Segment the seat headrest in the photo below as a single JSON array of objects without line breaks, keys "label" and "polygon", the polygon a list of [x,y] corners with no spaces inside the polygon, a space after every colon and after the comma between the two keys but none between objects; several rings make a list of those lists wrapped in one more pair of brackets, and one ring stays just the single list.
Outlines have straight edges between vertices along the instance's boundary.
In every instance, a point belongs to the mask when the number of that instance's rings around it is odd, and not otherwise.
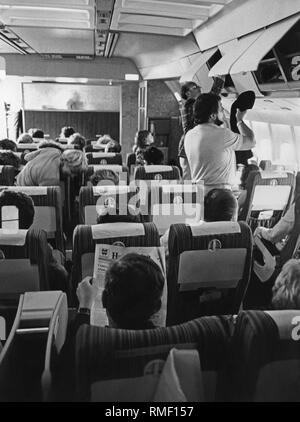
[{"label": "seat headrest", "polygon": [[283,178],[287,178],[288,176],[289,175],[285,172],[279,171],[261,171],[260,174],[262,179],[272,179]]},{"label": "seat headrest", "polygon": [[276,311],[265,311],[273,320],[276,324],[278,328],[280,340],[292,340],[296,341],[300,339],[300,310],[280,310]]},{"label": "seat headrest", "polygon": [[130,192],[136,192],[137,188],[133,186],[123,185],[113,185],[103,186],[99,185],[101,186],[93,186],[93,195],[96,196],[107,194],[109,195],[118,194],[124,194]]},{"label": "seat headrest", "polygon": [[106,165],[102,164],[104,165],[92,165],[92,168],[93,166],[95,172],[99,170],[109,170],[120,173],[121,171],[122,173],[123,169],[121,165],[116,165],[112,164],[110,165]]},{"label": "seat headrest", "polygon": [[241,229],[239,223],[235,222],[228,221],[214,222],[206,222],[202,221],[202,222],[189,225],[191,229],[192,235],[194,237],[198,236],[213,235],[222,234],[237,233],[241,233]]},{"label": "seat headrest", "polygon": [[93,240],[109,238],[125,237],[145,236],[145,228],[143,224],[139,223],[125,223],[119,222],[121,223],[107,223],[95,225],[91,226]]},{"label": "seat headrest", "polygon": [[47,187],[37,186],[0,186],[0,190],[4,189],[13,191],[17,192],[21,192],[31,196],[38,195],[40,196],[47,195]]},{"label": "seat headrest", "polygon": [[2,245],[23,246],[25,245],[26,239],[27,234],[28,230],[19,230],[15,231],[15,230],[0,229],[0,244]]},{"label": "seat headrest", "polygon": [[168,172],[173,170],[172,166],[162,165],[148,165],[144,167],[145,171],[145,173],[149,173],[164,172]]},{"label": "seat headrest", "polygon": [[204,183],[202,182],[198,184],[180,184],[178,183],[174,184],[162,185],[162,192],[165,193],[188,193],[186,192],[192,193],[197,192],[200,187],[200,189],[202,188],[204,193]]},{"label": "seat headrest", "polygon": [[115,157],[116,155],[116,153],[108,152],[109,153],[99,152],[93,152],[92,155],[93,158],[104,158]]}]

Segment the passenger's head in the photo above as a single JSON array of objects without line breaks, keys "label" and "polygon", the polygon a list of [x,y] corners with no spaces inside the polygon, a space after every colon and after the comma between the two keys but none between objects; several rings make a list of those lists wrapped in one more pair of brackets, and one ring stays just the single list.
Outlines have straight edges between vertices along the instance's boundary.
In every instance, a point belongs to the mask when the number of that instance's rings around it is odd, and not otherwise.
[{"label": "passenger's head", "polygon": [[64,126],[66,127],[62,127],[61,131],[60,138],[66,138],[64,139],[68,138],[75,133],[75,132],[74,128],[69,126]]},{"label": "passenger's head", "polygon": [[18,151],[17,150],[17,144],[13,141],[6,138],[1,140],[0,141],[0,150],[10,150],[14,152]]},{"label": "passenger's head", "polygon": [[27,132],[33,137],[31,138],[42,139],[44,138],[44,133],[41,129],[34,128],[32,129],[31,129]]},{"label": "passenger's head", "polygon": [[211,189],[206,195],[204,199],[204,220],[208,222],[223,221],[236,221],[237,219],[238,204],[236,199],[231,190],[223,189]]},{"label": "passenger's head", "polygon": [[[18,209],[19,219],[19,229],[28,229],[32,225],[34,218],[34,205],[32,199],[27,195],[23,193],[5,190],[0,193],[0,213],[3,206],[14,206]],[[1,214],[1,227],[2,225],[2,212]]]},{"label": "passenger's head", "polygon": [[197,84],[192,81],[188,81],[183,84],[181,88],[181,98],[184,100],[188,100],[186,99],[192,98],[196,99],[201,93],[201,89]]},{"label": "passenger's head", "polygon": [[206,93],[198,96],[195,102],[194,107],[194,119],[197,124],[210,123],[214,123],[218,122],[222,119],[220,97],[214,94],[210,93]]},{"label": "passenger's head", "polygon": [[81,151],[85,148],[86,144],[86,139],[79,133],[74,133],[70,136],[69,140],[69,144],[72,145],[74,145],[74,148],[77,149],[81,150]]},{"label": "passenger's head", "polygon": [[20,165],[21,165],[21,161],[19,157],[11,151],[3,151],[3,153],[0,149],[0,165],[7,165],[15,167],[15,169],[19,169]]},{"label": "passenger's head", "polygon": [[135,140],[135,144],[138,148],[142,148],[143,149],[150,145],[154,142],[153,136],[151,132],[147,130],[141,130],[136,133]]},{"label": "passenger's head", "polygon": [[295,259],[291,259],[284,265],[281,271],[276,280],[272,290],[272,302],[273,308],[280,310],[281,309],[300,309],[300,261]]},{"label": "passenger's head", "polygon": [[110,140],[105,146],[105,153],[111,152],[114,153],[120,153],[121,151],[121,146],[118,142],[114,140]]},{"label": "passenger's head", "polygon": [[104,146],[109,143],[109,142],[113,140],[109,134],[105,134],[101,136],[100,136],[97,141],[97,144],[99,144]]},{"label": "passenger's head", "polygon": [[106,206],[108,207],[103,207],[100,213],[97,218],[97,224],[116,223],[122,222],[125,223],[141,223],[142,221],[141,215],[137,209],[129,206],[127,206],[127,210],[126,214],[121,214],[120,209],[114,206]]},{"label": "passenger's head", "polygon": [[31,136],[27,133],[24,133],[20,135],[17,141],[18,144],[26,144],[33,143],[33,140]]},{"label": "passenger's head", "polygon": [[148,146],[144,152],[144,159],[147,165],[157,165],[162,164],[164,160],[164,156],[162,151],[159,149],[153,146]]},{"label": "passenger's head", "polygon": [[82,151],[74,149],[70,149],[72,150],[65,150],[62,155],[61,158],[61,172],[66,175],[73,176],[79,174],[87,169],[87,161],[85,155]]},{"label": "passenger's head", "polygon": [[111,326],[126,329],[133,329],[146,328],[150,325],[151,318],[161,307],[161,300],[164,284],[164,277],[158,265],[150,258],[145,256],[131,253],[124,256],[112,263],[106,273],[105,280],[105,287],[102,298],[103,306],[106,310]]},{"label": "passenger's head", "polygon": [[90,180],[93,186],[97,186],[100,185],[105,186],[106,184],[109,185],[118,185],[119,183],[119,175],[111,170],[97,170],[90,178]]},{"label": "passenger's head", "polygon": [[258,171],[260,170],[258,166],[254,164],[251,164],[247,165],[243,168],[240,179],[240,185],[241,189],[246,189],[246,186],[250,172],[254,171]]}]

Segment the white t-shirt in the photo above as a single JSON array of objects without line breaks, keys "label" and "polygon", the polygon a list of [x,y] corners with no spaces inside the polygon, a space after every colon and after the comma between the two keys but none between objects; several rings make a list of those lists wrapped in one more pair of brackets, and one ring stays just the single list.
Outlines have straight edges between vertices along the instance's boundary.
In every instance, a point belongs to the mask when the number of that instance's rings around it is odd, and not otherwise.
[{"label": "white t-shirt", "polygon": [[203,179],[206,192],[214,188],[230,188],[234,184],[235,170],[236,164],[234,151],[242,148],[243,142],[243,135],[237,134],[226,128],[220,127],[212,123],[198,124],[186,134],[184,144],[186,154],[190,167],[192,180],[196,183]]}]

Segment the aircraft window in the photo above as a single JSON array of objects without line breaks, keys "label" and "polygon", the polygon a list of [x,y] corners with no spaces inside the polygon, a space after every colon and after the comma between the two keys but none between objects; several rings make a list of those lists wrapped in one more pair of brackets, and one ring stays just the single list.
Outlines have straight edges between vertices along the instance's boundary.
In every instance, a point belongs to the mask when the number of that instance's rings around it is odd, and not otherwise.
[{"label": "aircraft window", "polygon": [[279,162],[277,163],[288,165],[292,165],[297,164],[295,147],[294,147],[292,131],[290,126],[286,125],[275,124],[271,124],[272,141],[273,151],[273,156],[274,162]]},{"label": "aircraft window", "polygon": [[264,122],[254,122],[253,120],[251,126],[255,134],[256,142],[256,146],[253,150],[253,154],[258,158],[258,161],[263,160],[273,160],[272,154],[272,150],[271,135],[268,124]]}]

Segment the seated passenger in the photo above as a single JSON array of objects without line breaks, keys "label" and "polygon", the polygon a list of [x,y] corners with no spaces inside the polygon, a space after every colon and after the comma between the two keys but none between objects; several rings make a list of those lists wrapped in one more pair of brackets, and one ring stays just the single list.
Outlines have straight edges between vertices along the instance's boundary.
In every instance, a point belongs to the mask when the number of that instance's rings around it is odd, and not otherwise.
[{"label": "seated passenger", "polygon": [[134,142],[133,151],[135,153],[136,157],[136,165],[144,165],[144,153],[147,147],[147,146],[151,145],[154,141],[153,136],[151,132],[147,130],[142,130],[137,132],[135,138]]},{"label": "seated passenger", "polygon": [[258,166],[254,164],[249,164],[243,167],[240,179],[240,184],[239,189],[240,187],[240,193],[238,199],[239,210],[240,212],[246,200],[247,192],[246,187],[248,179],[250,172],[254,171],[258,171],[260,170]]},{"label": "seated passenger", "polygon": [[109,134],[104,134],[104,135],[99,137],[97,140],[96,145],[98,146],[102,146],[104,151],[106,146],[109,142],[113,140]]},{"label": "seated passenger", "polygon": [[25,156],[27,163],[17,177],[16,184],[19,186],[59,186],[63,176],[73,176],[79,174],[87,168],[87,163],[85,155],[82,151],[76,150],[67,150],[63,152],[59,148],[47,146],[30,153]]},{"label": "seated passenger", "polygon": [[29,144],[34,142],[31,136],[27,133],[25,133],[21,134],[18,138],[17,143],[20,144]]},{"label": "seated passenger", "polygon": [[278,310],[300,309],[300,260],[292,259],[286,262],[276,280],[274,285],[272,289],[272,308]]},{"label": "seated passenger", "polygon": [[13,141],[6,138],[1,140],[0,141],[0,150],[10,150],[14,152],[17,152],[17,144]]},{"label": "seated passenger", "polygon": [[[231,221],[237,221],[237,217],[238,205],[237,201],[234,195],[231,190],[215,188],[207,193],[204,199],[204,222]],[[161,246],[164,246],[165,250],[166,258],[167,258],[169,254],[168,248],[169,228],[165,233],[160,239]]]},{"label": "seated passenger", "polygon": [[121,146],[118,142],[114,140],[111,140],[106,144],[104,152],[107,153],[111,152],[112,153],[120,153],[121,151]]},{"label": "seated passenger", "polygon": [[164,158],[163,152],[159,149],[154,146],[150,146],[148,147],[147,147],[144,153],[144,160],[146,165],[159,165],[163,164]]},{"label": "seated passenger", "polygon": [[[24,193],[5,190],[0,193],[0,209],[4,206],[14,206],[18,209],[19,217],[19,229],[27,230],[32,226],[35,213],[33,201],[29,196]],[[53,248],[48,243],[48,272],[50,287],[53,290],[62,290],[68,293],[68,273],[62,264],[64,261],[64,257],[60,251],[56,251],[56,255],[61,263],[59,263],[53,254]]]},{"label": "seated passenger", "polygon": [[93,186],[104,186],[109,185],[107,186],[114,185],[118,185],[119,183],[119,178],[118,174],[111,170],[97,170],[90,178],[90,182],[91,182]]},{"label": "seated passenger", "polygon": [[28,133],[30,134],[33,139],[43,139],[44,137],[44,132],[40,129],[36,128],[33,128],[29,129]]},{"label": "seated passenger", "polygon": [[0,165],[6,166],[7,165],[12,166],[17,170],[20,168],[21,162],[20,158],[15,154],[11,151],[3,151],[3,153],[0,149]]},{"label": "seated passenger", "polygon": [[[145,329],[156,328],[151,320],[152,316],[160,310],[164,283],[164,277],[159,267],[151,258],[133,253],[124,256],[111,264],[106,273],[105,278],[105,287],[102,298],[103,306],[106,310],[109,323],[109,327],[127,329]],[[87,276],[77,287],[77,295],[79,302],[78,323],[90,323],[90,318],[88,314],[95,300],[97,293],[97,289],[90,284],[91,278]]]},{"label": "seated passenger", "polygon": [[254,235],[261,237],[266,240],[274,244],[278,244],[279,250],[281,246],[280,243],[284,240],[286,236],[290,234],[293,228],[295,220],[295,202],[291,206],[279,221],[273,228],[257,227],[254,233]]},{"label": "seated passenger", "polygon": [[64,126],[66,127],[62,127],[61,132],[59,138],[66,139],[70,138],[75,132],[74,128],[69,126]]},{"label": "seated passenger", "polygon": [[86,146],[86,139],[79,133],[73,133],[68,139],[68,145],[74,145],[74,148],[83,151]]}]

